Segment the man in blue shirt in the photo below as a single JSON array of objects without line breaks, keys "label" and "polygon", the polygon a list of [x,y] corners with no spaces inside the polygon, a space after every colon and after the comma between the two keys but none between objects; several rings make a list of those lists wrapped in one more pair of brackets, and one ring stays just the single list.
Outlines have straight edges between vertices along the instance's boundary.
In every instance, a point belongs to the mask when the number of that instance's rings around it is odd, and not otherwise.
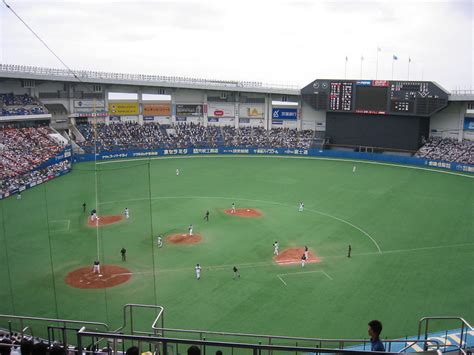
[{"label": "man in blue shirt", "polygon": [[373,320],[368,323],[368,335],[370,336],[371,346],[371,351],[375,351],[384,352],[385,350],[384,346],[381,340],[380,339],[380,334],[382,330],[382,323],[377,320]]}]

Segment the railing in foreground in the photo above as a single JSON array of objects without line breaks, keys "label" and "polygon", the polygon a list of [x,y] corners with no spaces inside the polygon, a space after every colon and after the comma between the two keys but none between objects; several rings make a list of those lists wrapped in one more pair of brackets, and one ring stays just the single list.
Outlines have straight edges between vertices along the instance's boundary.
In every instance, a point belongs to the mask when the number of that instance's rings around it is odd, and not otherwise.
[{"label": "railing in foreground", "polygon": [[[294,353],[329,353],[366,354],[375,352],[364,350],[358,350],[331,348],[324,348],[316,346],[303,346],[256,344],[221,341],[211,341],[204,339],[200,340],[137,335],[125,335],[113,333],[92,332],[82,328],[77,333],[77,343],[79,349],[83,348],[83,344],[90,343],[95,343],[95,339],[101,338],[109,340],[108,347],[113,354],[117,355],[117,345],[125,343],[127,340],[132,345],[138,346],[140,352],[145,351],[149,351],[155,354],[166,355],[177,355],[185,352],[184,347],[194,345],[199,347],[202,355],[206,355],[206,353],[214,353],[218,350],[229,350],[225,353],[235,354],[233,352],[246,354],[261,355],[263,350],[270,355]],[[424,343],[430,343],[431,350],[426,351],[426,353],[437,354],[441,354],[438,342],[426,341],[420,341]],[[399,354],[396,352],[391,352],[389,351],[384,354]],[[111,342],[113,347],[109,348]],[[86,340],[90,337],[90,341]]]},{"label": "railing in foreground", "polygon": [[[433,316],[431,317],[424,317],[419,320],[418,333],[418,339],[428,339],[429,329],[429,325],[430,321],[440,320],[445,321],[456,321],[461,323],[459,342],[458,346],[454,347],[453,351],[458,351],[458,352],[466,354],[467,336],[469,331],[474,331],[474,328],[464,319],[460,317],[452,316]],[[422,329],[424,323],[425,324],[424,333]],[[426,344],[424,349],[426,350]]]}]

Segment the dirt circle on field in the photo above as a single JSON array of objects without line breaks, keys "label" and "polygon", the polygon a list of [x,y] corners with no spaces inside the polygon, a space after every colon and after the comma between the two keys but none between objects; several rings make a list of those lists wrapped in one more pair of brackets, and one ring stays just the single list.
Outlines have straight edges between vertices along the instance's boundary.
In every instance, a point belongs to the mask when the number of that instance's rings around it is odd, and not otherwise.
[{"label": "dirt circle on field", "polygon": [[89,227],[103,226],[117,223],[123,220],[124,219],[123,215],[119,214],[121,215],[110,215],[98,216],[98,220],[95,220],[93,222],[89,216],[87,223]]},{"label": "dirt circle on field", "polygon": [[[297,248],[288,248],[280,252],[278,256],[274,256],[273,259],[278,265],[284,265],[301,264],[301,258],[304,254],[304,247],[299,247]],[[307,258],[306,263],[318,263],[322,260],[316,256],[310,249]]]},{"label": "dirt circle on field", "polygon": [[256,209],[252,208],[236,208],[234,213],[233,214],[232,209],[227,209],[223,211],[228,215],[243,217],[250,218],[257,218],[263,216],[262,212]]},{"label": "dirt circle on field", "polygon": [[100,265],[101,274],[93,273],[93,267],[92,266],[77,269],[72,271],[66,276],[65,281],[68,285],[76,288],[89,289],[107,288],[116,286],[125,283],[131,278],[132,274],[129,269],[114,265]]},{"label": "dirt circle on field", "polygon": [[173,244],[194,244],[198,243],[202,240],[202,236],[199,234],[195,234],[191,235],[183,233],[178,233],[180,234],[172,234],[166,237],[166,240]]}]

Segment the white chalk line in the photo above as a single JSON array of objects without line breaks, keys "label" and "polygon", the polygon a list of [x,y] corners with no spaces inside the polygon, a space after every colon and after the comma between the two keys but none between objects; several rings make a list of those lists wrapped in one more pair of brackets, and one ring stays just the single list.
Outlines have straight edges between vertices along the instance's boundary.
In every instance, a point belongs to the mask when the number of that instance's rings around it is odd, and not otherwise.
[{"label": "white chalk line", "polygon": [[[296,272],[290,273],[278,274],[277,277],[284,282],[283,277],[286,276],[286,277],[291,276],[308,274],[317,273],[321,273],[325,276],[330,280],[332,280],[334,279],[323,270],[316,270],[314,271],[308,271]],[[285,284],[286,286],[286,283]]]},{"label": "white chalk line", "polygon": [[287,286],[287,284],[280,275],[277,275],[277,276],[284,285]]},{"label": "white chalk line", "polygon": [[464,177],[470,178],[474,178],[474,175],[440,170],[432,168],[427,168],[409,165],[396,164],[381,162],[351,159],[338,158],[320,157],[296,156],[280,156],[258,155],[195,155],[191,156],[187,155],[185,156],[168,156],[148,158],[138,158],[98,162],[97,165],[122,163],[124,162],[141,161],[175,159],[213,158],[211,159],[220,158],[266,158],[289,159],[315,160],[334,161],[357,163],[378,165],[395,167],[427,171],[436,173],[440,173]]},{"label": "white chalk line", "polygon": [[[152,197],[151,200],[168,199],[200,199],[198,198],[207,199],[220,199],[240,201],[258,202],[263,203],[277,205],[290,208],[296,208],[298,207],[278,202],[256,199],[240,198],[228,197],[206,196],[162,196],[160,197]],[[380,247],[376,240],[369,234],[364,230],[348,221],[343,219],[324,212],[308,208],[305,208],[305,210],[315,213],[337,220],[350,226],[357,230],[363,234],[370,239],[377,249],[378,253],[382,252]],[[142,198],[138,199],[132,199],[120,201],[113,201],[101,202],[101,204],[115,204],[121,202],[129,202],[138,201],[149,200],[149,198]]]}]

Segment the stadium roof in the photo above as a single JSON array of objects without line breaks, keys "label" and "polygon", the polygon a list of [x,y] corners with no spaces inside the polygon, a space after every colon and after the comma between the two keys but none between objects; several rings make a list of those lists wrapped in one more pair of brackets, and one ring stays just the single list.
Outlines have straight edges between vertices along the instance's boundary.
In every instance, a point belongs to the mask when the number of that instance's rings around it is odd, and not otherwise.
[{"label": "stadium roof", "polygon": [[204,79],[173,76],[119,73],[77,70],[58,69],[6,64],[0,64],[0,76],[8,78],[45,80],[58,81],[65,81],[69,82],[73,81],[89,83],[115,84],[122,85],[137,85],[162,87],[233,91],[259,93],[281,94],[288,95],[300,95],[300,88],[295,85],[283,85],[264,83],[260,82]]}]

